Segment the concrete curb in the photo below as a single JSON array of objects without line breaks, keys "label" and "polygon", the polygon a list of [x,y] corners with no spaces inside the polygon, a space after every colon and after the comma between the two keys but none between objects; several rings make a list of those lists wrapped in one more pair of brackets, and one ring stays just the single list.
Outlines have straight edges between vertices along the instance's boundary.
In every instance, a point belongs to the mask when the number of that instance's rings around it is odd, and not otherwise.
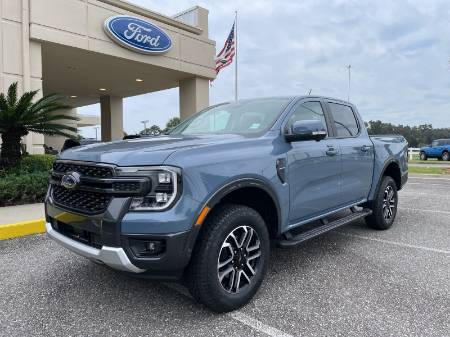
[{"label": "concrete curb", "polygon": [[35,234],[43,233],[46,231],[45,224],[45,220],[42,218],[40,219],[20,222],[12,224],[8,224],[0,225],[0,240],[4,240],[14,238]]}]

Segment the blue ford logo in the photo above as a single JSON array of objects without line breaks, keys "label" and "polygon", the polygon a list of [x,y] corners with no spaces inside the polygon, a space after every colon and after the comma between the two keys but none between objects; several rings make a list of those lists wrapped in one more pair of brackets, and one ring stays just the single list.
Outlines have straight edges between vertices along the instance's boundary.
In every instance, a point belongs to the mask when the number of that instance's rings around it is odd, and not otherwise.
[{"label": "blue ford logo", "polygon": [[71,172],[64,175],[61,180],[61,185],[66,188],[68,189],[72,189],[76,187],[80,182],[80,174],[76,172]]},{"label": "blue ford logo", "polygon": [[125,47],[138,52],[149,54],[166,52],[171,48],[172,44],[171,38],[169,36],[164,30],[147,21],[135,17],[120,15],[107,18],[104,26],[106,33],[116,42]]}]

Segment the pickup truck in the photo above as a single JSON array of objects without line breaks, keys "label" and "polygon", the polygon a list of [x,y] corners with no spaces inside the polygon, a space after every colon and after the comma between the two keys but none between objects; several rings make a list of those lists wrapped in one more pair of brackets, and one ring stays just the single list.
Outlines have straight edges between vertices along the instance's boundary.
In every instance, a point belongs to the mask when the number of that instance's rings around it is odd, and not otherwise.
[{"label": "pickup truck", "polygon": [[135,276],[184,281],[194,298],[216,312],[230,311],[245,305],[258,290],[266,273],[271,246],[291,247],[338,227],[363,218],[373,229],[384,230],[392,226],[397,212],[398,192],[407,180],[407,143],[402,136],[369,136],[355,106],[340,100],[323,97],[302,96],[250,99],[212,106],[190,117],[166,135],[96,144],[71,148],[60,154],[53,166],[46,202],[46,228],[49,236],[70,250],[94,261]]},{"label": "pickup truck", "polygon": [[420,159],[422,160],[426,160],[429,158],[436,158],[439,160],[449,161],[450,159],[450,139],[437,139],[439,140],[434,140],[430,145],[423,147],[420,150]]}]

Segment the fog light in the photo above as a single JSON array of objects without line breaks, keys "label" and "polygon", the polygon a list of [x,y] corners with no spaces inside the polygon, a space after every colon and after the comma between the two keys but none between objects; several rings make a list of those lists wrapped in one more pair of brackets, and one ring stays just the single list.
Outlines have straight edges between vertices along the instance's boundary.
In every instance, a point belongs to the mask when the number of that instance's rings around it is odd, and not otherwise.
[{"label": "fog light", "polygon": [[140,257],[154,257],[162,254],[165,250],[165,241],[161,240],[146,241],[144,240],[130,240],[130,246],[135,256]]}]

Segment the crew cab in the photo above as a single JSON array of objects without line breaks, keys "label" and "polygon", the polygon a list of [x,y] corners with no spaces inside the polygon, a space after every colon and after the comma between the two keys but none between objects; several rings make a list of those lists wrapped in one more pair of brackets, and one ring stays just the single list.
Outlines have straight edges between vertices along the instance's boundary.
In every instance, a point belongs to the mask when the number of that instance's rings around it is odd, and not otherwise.
[{"label": "crew cab", "polygon": [[398,192],[407,181],[407,143],[402,136],[369,136],[355,105],[327,97],[301,96],[249,99],[212,106],[190,117],[166,135],[82,146],[63,151],[54,163],[51,181],[46,199],[46,227],[49,236],[67,248],[94,261],[127,273],[144,277],[185,281],[193,297],[216,312],[230,311],[246,304],[260,287],[267,269],[271,246],[291,247],[338,227],[363,218],[370,227],[380,230],[388,229],[393,225],[397,212]]},{"label": "crew cab", "polygon": [[450,161],[450,139],[438,139],[433,141],[430,145],[420,148],[420,160],[426,160],[429,158],[436,158],[439,160]]}]

